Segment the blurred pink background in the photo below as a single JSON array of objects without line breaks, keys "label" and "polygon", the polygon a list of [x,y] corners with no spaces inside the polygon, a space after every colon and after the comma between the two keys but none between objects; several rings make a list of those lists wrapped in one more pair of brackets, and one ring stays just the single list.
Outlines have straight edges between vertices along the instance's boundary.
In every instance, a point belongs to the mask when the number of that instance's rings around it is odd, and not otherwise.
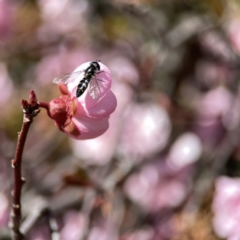
[{"label": "blurred pink background", "polygon": [[[237,0],[209,1],[180,0],[176,1],[138,0],[93,1],[81,0],[21,0],[0,0],[0,109],[0,239],[11,239],[8,224],[11,205],[12,176],[11,161],[14,156],[18,133],[22,123],[21,99],[27,99],[30,88],[35,91],[40,102],[47,102],[59,96],[57,85],[51,81],[62,74],[70,73],[84,62],[99,60],[109,68],[113,80],[111,89],[117,99],[117,109],[110,117],[108,130],[101,136],[88,140],[73,140],[59,131],[43,109],[35,120],[30,131],[23,156],[23,175],[26,179],[22,194],[23,230],[27,240],[46,240],[50,239],[73,240],[196,240],[239,239],[240,193],[240,107],[239,99],[240,53],[240,5]],[[51,231],[51,218],[57,226],[56,239]]]}]

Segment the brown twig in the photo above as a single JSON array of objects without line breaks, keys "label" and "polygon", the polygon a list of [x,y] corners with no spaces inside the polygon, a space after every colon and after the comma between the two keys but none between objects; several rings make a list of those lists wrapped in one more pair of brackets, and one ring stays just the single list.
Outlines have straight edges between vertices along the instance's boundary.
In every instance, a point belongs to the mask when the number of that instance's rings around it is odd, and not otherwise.
[{"label": "brown twig", "polygon": [[40,111],[35,92],[31,89],[29,97],[29,102],[23,99],[21,104],[23,109],[24,116],[23,117],[23,122],[21,131],[18,136],[18,141],[16,150],[15,157],[12,161],[12,166],[14,170],[14,181],[13,196],[13,200],[11,216],[11,221],[12,219],[11,225],[13,237],[14,240],[20,240],[24,239],[24,235],[20,232],[21,216],[21,188],[25,181],[21,174],[21,170],[22,156],[24,147],[29,129],[33,121],[33,117],[35,117]]}]

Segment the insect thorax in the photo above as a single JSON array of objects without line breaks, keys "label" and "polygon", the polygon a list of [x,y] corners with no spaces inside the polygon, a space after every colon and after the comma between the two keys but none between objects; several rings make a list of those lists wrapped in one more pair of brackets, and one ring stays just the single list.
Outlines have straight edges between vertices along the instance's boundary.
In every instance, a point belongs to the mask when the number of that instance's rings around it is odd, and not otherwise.
[{"label": "insect thorax", "polygon": [[100,69],[100,66],[98,62],[99,61],[94,61],[90,63],[90,66],[94,67],[96,70],[97,71],[101,70]]}]

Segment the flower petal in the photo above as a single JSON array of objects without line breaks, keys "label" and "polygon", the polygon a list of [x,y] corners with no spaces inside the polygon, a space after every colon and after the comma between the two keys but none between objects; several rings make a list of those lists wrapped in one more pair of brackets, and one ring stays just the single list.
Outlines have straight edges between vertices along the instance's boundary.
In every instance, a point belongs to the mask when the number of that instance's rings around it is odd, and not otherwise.
[{"label": "flower petal", "polygon": [[[102,97],[99,99],[94,99],[90,96],[89,89],[89,85],[88,87],[84,93],[78,98],[78,100],[81,104],[86,106],[86,108],[91,108],[97,104],[105,95],[110,89],[111,87],[111,83],[112,81],[109,69],[103,64],[99,61],[100,68],[100,72],[96,74],[97,83],[99,87],[101,94]],[[84,76],[84,70],[90,65],[90,61],[81,65],[76,69],[75,68],[74,72],[81,72],[80,74],[74,77],[72,77],[67,84],[68,89],[71,95],[71,97],[75,97],[76,95],[76,90],[79,83],[83,78]]]},{"label": "flower petal", "polygon": [[[77,128],[81,131],[81,134],[78,136],[73,136],[71,135],[72,138],[79,139],[89,139],[97,137],[101,135],[107,130],[109,126],[109,122],[108,121],[109,117],[93,119],[94,118],[89,118],[85,117],[77,118],[73,117],[72,120],[75,124]],[[66,133],[67,134],[69,135],[70,134]]]},{"label": "flower petal", "polygon": [[117,101],[115,95],[111,92],[113,91],[109,91],[95,106],[89,109],[90,108],[86,108],[86,105],[84,105],[78,104],[77,111],[74,117],[79,118],[77,117],[86,116],[92,118],[100,118],[109,116],[111,113],[115,111],[117,105]]}]

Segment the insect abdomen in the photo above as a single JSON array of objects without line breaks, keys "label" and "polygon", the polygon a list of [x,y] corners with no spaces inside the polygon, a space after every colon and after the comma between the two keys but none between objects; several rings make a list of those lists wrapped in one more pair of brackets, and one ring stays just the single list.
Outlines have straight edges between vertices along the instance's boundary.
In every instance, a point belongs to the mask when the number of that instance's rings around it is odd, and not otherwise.
[{"label": "insect abdomen", "polygon": [[88,68],[84,70],[84,76],[82,80],[80,82],[77,88],[76,92],[76,96],[77,98],[81,96],[87,88],[89,83],[92,79],[97,73],[100,69],[100,65],[99,65],[98,61],[94,61],[90,63],[89,67],[86,67]]},{"label": "insect abdomen", "polygon": [[91,79],[91,76],[90,79],[88,77],[84,77],[80,82],[77,88],[76,92],[76,96],[77,98],[81,96],[87,88],[89,83]]}]

